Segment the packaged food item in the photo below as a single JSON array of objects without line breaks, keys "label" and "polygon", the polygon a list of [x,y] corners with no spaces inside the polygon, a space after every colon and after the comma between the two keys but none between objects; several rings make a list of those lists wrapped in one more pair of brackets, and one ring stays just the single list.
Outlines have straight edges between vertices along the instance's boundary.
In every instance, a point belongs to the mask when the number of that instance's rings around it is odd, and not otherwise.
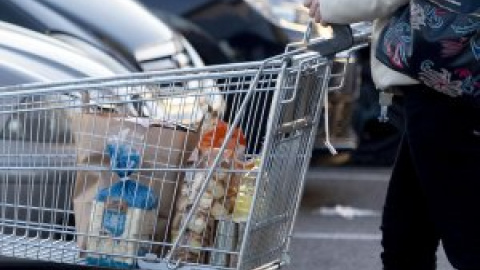
[{"label": "packaged food item", "polygon": [[235,201],[235,204],[233,212],[233,220],[237,222],[245,222],[247,221],[252,204],[254,196],[257,175],[257,171],[259,168],[260,160],[256,159],[254,163],[256,165],[252,169],[241,177],[237,194]]},{"label": "packaged food item", "polygon": [[[238,189],[239,176],[231,171],[246,165],[238,160],[244,156],[246,144],[246,139],[241,129],[236,128],[227,143],[226,149],[222,153],[220,163],[208,184],[206,192],[202,196],[199,205],[195,210],[193,218],[187,226],[186,236],[181,239],[181,245],[192,247],[198,246],[203,247],[212,247],[216,240],[214,235],[216,228],[215,223],[231,215]],[[207,180],[208,169],[212,167],[215,159],[220,153],[220,148],[225,140],[229,128],[228,124],[214,117],[206,121],[198,146],[190,158],[193,169],[203,169],[186,175],[182,188],[181,195],[177,203],[176,214],[172,227],[172,234],[178,234],[178,230],[182,227],[195,199],[199,194],[201,188]],[[175,255],[176,258],[192,262],[205,263],[208,256],[206,252],[201,252],[197,249],[191,248],[179,248]]]},{"label": "packaged food item", "polygon": [[[160,255],[165,252],[163,244],[171,240],[169,226],[174,214],[174,209],[183,179],[183,173],[164,169],[178,168],[183,170],[188,167],[187,160],[197,146],[199,139],[199,132],[186,130],[177,126],[173,128],[159,124],[155,119],[141,118],[132,118],[121,114],[111,113],[92,113],[73,114],[69,116],[74,137],[78,168],[73,189],[72,200],[75,217],[76,241],[79,252],[79,257],[83,259],[88,255],[87,242],[90,218],[99,191],[110,187],[122,179],[111,167],[111,161],[106,150],[114,137],[126,136],[124,141],[119,140],[119,145],[123,145],[136,150],[140,153],[141,161],[138,169],[131,174],[128,178],[152,189],[158,200],[158,206],[155,210],[157,214],[154,236],[151,240],[156,242],[151,251]],[[129,130],[128,134],[120,135]],[[116,171],[121,171],[117,167]]]},{"label": "packaged food item", "polygon": [[[181,87],[179,84],[169,85],[164,89],[158,85],[154,86],[152,85],[148,86],[149,91],[142,91],[139,95],[143,101],[141,109],[143,114],[152,118],[183,125],[190,128],[196,129],[201,123],[206,113],[209,109],[216,113],[224,113],[226,104],[222,94],[219,88],[215,86],[215,80],[187,80]],[[169,91],[173,95],[159,95],[159,93]],[[182,93],[180,95],[174,93]]]},{"label": "packaged food item", "polygon": [[[179,248],[175,254],[176,258],[186,261],[200,263],[206,262],[207,257],[207,253],[197,249],[202,247],[209,246],[213,243],[214,222],[216,217],[223,215],[227,212],[221,202],[225,194],[225,189],[223,183],[214,177],[209,184],[207,191],[201,197],[200,202],[194,213],[193,217],[187,225],[186,233],[181,240],[181,245],[186,245],[192,248]],[[177,203],[176,213],[172,225],[172,242],[176,240],[180,229],[185,222],[186,217],[191,210],[193,202],[199,194],[201,186],[206,181],[207,171],[199,171],[186,177],[183,183],[180,197]],[[194,168],[206,168],[206,157],[201,156]]]},{"label": "packaged food item", "polygon": [[142,256],[149,252],[150,246],[138,242],[142,240],[151,240],[157,216],[156,210],[158,199],[151,188],[128,178],[140,164],[140,152],[130,145],[127,140],[115,138],[107,144],[106,150],[110,159],[111,170],[115,172],[121,179],[109,187],[101,189],[97,194],[93,203],[88,230],[87,247],[88,252],[86,258],[87,264],[97,266],[121,268],[133,268],[136,263],[135,256]]},{"label": "packaged food item", "polygon": [[[199,143],[199,149],[206,151],[210,149],[219,148],[221,147],[226,137],[226,135],[230,126],[225,122],[215,117],[210,120],[209,124],[204,132]],[[241,153],[245,150],[246,142],[246,138],[241,129],[239,128],[235,128],[233,134],[227,143],[226,148],[228,150],[234,150],[238,149]]]}]

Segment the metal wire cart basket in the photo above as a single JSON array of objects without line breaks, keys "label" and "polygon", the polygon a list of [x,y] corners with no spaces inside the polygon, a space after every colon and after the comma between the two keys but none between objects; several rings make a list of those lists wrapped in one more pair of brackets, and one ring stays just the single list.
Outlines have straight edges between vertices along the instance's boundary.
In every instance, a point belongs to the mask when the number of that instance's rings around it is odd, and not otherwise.
[{"label": "metal wire cart basket", "polygon": [[38,84],[8,87],[0,90],[0,256],[63,263],[118,268],[162,269],[275,269],[286,263],[289,241],[317,128],[331,77],[343,74],[331,74],[330,69],[335,54],[365,41],[354,37],[348,27],[333,27],[336,31],[333,39],[306,40],[289,46],[284,54],[262,61],[153,73],[148,73],[47,84]]}]

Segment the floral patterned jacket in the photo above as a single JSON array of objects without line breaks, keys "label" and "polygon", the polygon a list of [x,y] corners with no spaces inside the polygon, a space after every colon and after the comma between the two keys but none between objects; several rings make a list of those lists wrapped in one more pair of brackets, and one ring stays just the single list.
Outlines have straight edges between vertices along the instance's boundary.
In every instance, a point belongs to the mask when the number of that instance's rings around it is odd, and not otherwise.
[{"label": "floral patterned jacket", "polygon": [[375,53],[379,36],[382,30],[388,22],[391,15],[400,7],[409,3],[409,0],[320,0],[320,12],[324,21],[330,23],[334,23],[345,24],[363,21],[375,21],[372,39],[372,52],[371,63],[373,79],[378,89],[387,89],[392,86],[417,84],[417,81],[407,76],[392,70],[384,65],[375,58]]}]

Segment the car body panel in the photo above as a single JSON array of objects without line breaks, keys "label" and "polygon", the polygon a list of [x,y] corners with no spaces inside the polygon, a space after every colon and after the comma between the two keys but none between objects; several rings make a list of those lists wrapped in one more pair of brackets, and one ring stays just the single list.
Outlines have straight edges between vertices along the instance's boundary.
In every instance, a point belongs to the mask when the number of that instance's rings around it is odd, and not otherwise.
[{"label": "car body panel", "polygon": [[[112,40],[126,49],[135,53],[150,45],[164,43],[172,39],[174,34],[170,28],[134,1],[116,0],[103,1],[93,0],[35,0],[58,12],[62,15],[70,19],[78,25],[82,26],[85,25],[87,29],[91,29],[96,36],[102,33],[109,33]],[[135,36],[124,35],[126,33],[135,34]],[[97,17],[101,14],[101,20]]]},{"label": "car body panel", "polygon": [[203,65],[202,59],[191,60],[199,56],[193,48],[185,48],[184,38],[136,2],[132,0],[116,0],[112,1],[80,0],[59,1],[55,0],[1,0],[0,5],[0,19],[15,24],[43,33],[55,36],[55,34],[69,35],[101,50],[132,71],[141,71],[153,66],[168,69],[189,66]]},{"label": "car body panel", "polygon": [[[156,59],[162,59],[181,54],[185,49],[182,43],[182,37],[136,2],[128,0],[113,0],[109,1],[87,0],[35,0],[41,3],[76,23],[89,31],[99,39],[104,39],[108,37],[108,44],[117,51],[121,51],[124,55],[134,59],[141,66],[141,62],[150,62]],[[190,65],[193,63],[177,63],[179,68],[183,65]],[[174,57],[173,61],[180,61]]]},{"label": "car body panel", "polygon": [[236,53],[235,58],[236,61],[257,60],[283,52],[286,45],[289,41],[288,33],[273,20],[249,4],[245,1],[234,0],[207,0],[197,1],[185,0],[167,1],[145,0],[137,0],[151,10],[155,9],[173,13],[190,21],[197,25],[216,39],[218,43],[231,49]]},{"label": "car body panel", "polygon": [[225,48],[220,46],[216,39],[208,33],[190,21],[186,19],[169,12],[153,7],[150,11],[164,22],[183,35],[198,53],[206,65],[223,64],[233,62],[234,60],[232,53]]},{"label": "car body panel", "polygon": [[[2,58],[0,61],[5,62],[18,63],[20,60],[24,66],[29,67],[40,75],[46,78],[55,78],[55,80],[59,80],[85,76],[89,74],[94,74],[98,76],[99,74],[108,75],[114,74],[110,70],[99,64],[80,55],[77,49],[68,45],[43,35],[32,32],[18,27],[12,27],[11,25],[0,23],[0,37],[2,41],[0,44]],[[60,76],[66,73],[70,74],[67,76]],[[55,66],[57,68],[47,68]]]},{"label": "car body panel", "polygon": [[110,49],[104,45],[101,41],[91,34],[85,29],[76,24],[64,16],[61,15],[57,12],[37,1],[32,1],[4,0],[0,2],[0,19],[6,22],[21,26],[41,33],[48,34],[63,33],[88,43],[91,46],[98,48],[115,59],[123,65],[130,69],[134,70],[139,68],[134,62],[133,58],[128,59],[128,56],[125,56],[120,53]]}]

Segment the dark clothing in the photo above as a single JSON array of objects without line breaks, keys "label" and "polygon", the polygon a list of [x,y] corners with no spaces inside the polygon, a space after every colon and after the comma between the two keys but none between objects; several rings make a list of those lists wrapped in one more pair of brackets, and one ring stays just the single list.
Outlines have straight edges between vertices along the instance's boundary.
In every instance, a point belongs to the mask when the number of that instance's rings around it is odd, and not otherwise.
[{"label": "dark clothing", "polygon": [[439,242],[442,241],[448,259],[455,268],[462,270],[480,269],[480,109],[475,109],[459,98],[452,98],[421,85],[404,87],[406,127],[387,194],[381,227],[383,234],[382,244],[384,249],[382,257],[385,270],[424,270],[435,269],[436,259],[435,255]]}]

